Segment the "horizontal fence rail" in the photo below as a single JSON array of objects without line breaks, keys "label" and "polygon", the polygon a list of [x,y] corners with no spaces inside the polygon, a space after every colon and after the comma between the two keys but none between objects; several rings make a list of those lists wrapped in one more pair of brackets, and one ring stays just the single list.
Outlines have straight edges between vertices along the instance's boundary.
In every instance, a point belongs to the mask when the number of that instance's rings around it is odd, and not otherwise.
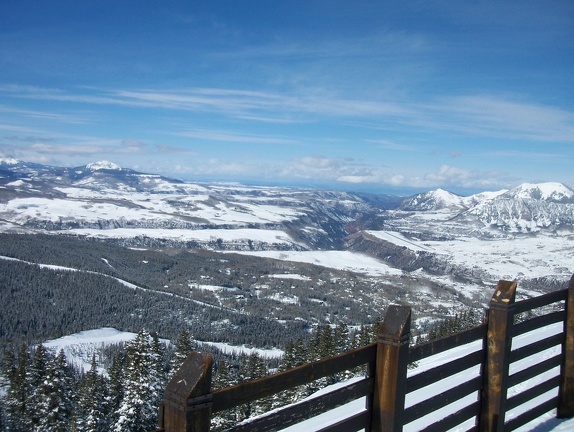
[{"label": "horizontal fence rail", "polygon": [[[408,361],[415,362],[451,350],[457,347],[479,341],[479,346],[472,352],[457,359],[407,378],[407,395],[437,382],[474,367],[480,367],[484,362],[484,342],[486,337],[487,325],[483,325],[431,342],[411,348]],[[404,423],[407,424],[445,407],[450,404],[473,394],[478,394],[482,387],[482,376],[476,375],[441,393],[430,391],[433,396],[405,409]],[[480,405],[477,397],[475,401],[457,412],[445,417],[442,421],[431,426],[428,430],[447,430],[471,418],[478,418],[480,411]]]},{"label": "horizontal fence rail", "polygon": [[[192,353],[173,377],[166,389],[164,402],[160,408],[160,432],[208,432],[213,414],[280,393],[337,373],[367,366],[367,376],[322,395],[278,409],[230,428],[229,432],[263,432],[283,429],[319,415],[361,398],[365,400],[365,408],[345,419],[324,428],[320,432],[390,431],[399,432],[406,426],[411,430],[441,432],[464,424],[467,431],[488,432],[512,431],[556,408],[558,418],[574,417],[574,275],[567,289],[516,302],[516,282],[500,281],[491,300],[484,324],[425,344],[409,347],[411,316],[410,307],[391,306],[387,309],[376,343],[273,375],[211,392],[212,359],[206,355]],[[445,356],[456,348],[459,357],[433,365],[433,356]],[[528,332],[541,332],[542,336],[530,344],[521,346],[521,341]],[[440,420],[429,424],[424,417],[437,412],[445,413]],[[544,396],[543,402],[532,402]],[[409,370],[408,364],[416,366]]]},{"label": "horizontal fence rail", "polygon": [[312,382],[318,379],[357,367],[369,363],[374,357],[376,350],[376,343],[332,357],[297,367],[293,369],[270,376],[247,382],[213,392],[213,401],[212,412],[218,412],[260,399],[293,388]]}]

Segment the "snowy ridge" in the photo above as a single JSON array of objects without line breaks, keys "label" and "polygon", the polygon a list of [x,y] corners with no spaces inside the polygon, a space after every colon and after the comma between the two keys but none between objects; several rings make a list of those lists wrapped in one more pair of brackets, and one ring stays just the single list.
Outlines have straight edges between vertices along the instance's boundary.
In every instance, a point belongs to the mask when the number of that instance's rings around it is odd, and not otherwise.
[{"label": "snowy ridge", "polygon": [[547,182],[545,183],[534,184],[526,183],[521,185],[505,193],[503,197],[518,199],[528,199],[557,202],[561,203],[568,202],[574,202],[574,191],[561,183],[551,182]]},{"label": "snowy ridge", "polygon": [[3,158],[0,157],[0,165],[16,165],[20,163],[20,161],[16,159],[11,157],[7,157]]},{"label": "snowy ridge", "polygon": [[108,161],[103,160],[96,162],[87,164],[85,168],[91,171],[106,170],[114,170],[119,171],[123,169],[119,166],[113,163]]}]

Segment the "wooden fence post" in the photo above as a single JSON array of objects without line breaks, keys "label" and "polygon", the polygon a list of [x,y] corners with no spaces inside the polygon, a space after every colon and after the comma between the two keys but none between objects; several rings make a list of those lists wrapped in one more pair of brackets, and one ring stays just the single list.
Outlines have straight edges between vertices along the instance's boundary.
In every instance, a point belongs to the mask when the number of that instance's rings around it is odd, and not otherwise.
[{"label": "wooden fence post", "polygon": [[559,403],[557,413],[557,417],[561,418],[574,417],[574,274],[569,282],[568,293],[565,306],[566,314],[566,318],[564,326],[565,336],[565,341],[563,347],[563,363],[561,369],[561,383],[559,393]]},{"label": "wooden fence post", "polygon": [[504,431],[505,415],[505,406],[507,397],[510,353],[512,340],[511,336],[514,317],[514,306],[517,283],[501,280],[497,285],[496,290],[491,300],[488,313],[488,322],[486,356],[486,363],[484,369],[484,381],[482,393],[482,405],[479,428],[480,432],[500,432]]},{"label": "wooden fence post", "polygon": [[404,410],[409,343],[411,314],[410,308],[401,306],[391,305],[387,310],[385,317],[380,329],[377,344],[377,355],[375,369],[375,386],[373,398],[373,406],[371,432],[401,432],[403,427],[402,420]]},{"label": "wooden fence post", "polygon": [[165,390],[163,407],[160,411],[160,416],[163,410],[163,419],[160,419],[160,425],[164,432],[208,432],[210,427],[211,405],[211,380],[213,361],[210,355],[193,352],[187,358],[180,368],[169,382]]}]

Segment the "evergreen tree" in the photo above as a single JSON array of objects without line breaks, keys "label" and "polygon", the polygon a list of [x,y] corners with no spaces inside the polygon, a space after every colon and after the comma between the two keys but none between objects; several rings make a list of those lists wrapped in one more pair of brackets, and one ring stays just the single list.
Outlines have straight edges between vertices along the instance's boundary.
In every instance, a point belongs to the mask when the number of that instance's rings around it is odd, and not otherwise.
[{"label": "evergreen tree", "polygon": [[14,359],[13,352],[4,359],[3,366],[3,372],[8,378],[9,382],[4,399],[4,427],[6,431],[25,431],[29,430],[28,414],[27,405],[29,397],[29,387],[26,379],[29,360],[29,353],[26,345],[22,343],[17,360]]},{"label": "evergreen tree", "polygon": [[110,424],[114,424],[117,419],[117,412],[123,399],[124,393],[124,385],[123,381],[125,357],[124,352],[118,352],[113,356],[111,365],[108,371],[109,382],[108,389],[108,395],[106,401]]},{"label": "evergreen tree", "polygon": [[59,351],[58,355],[49,356],[45,366],[45,371],[43,380],[39,384],[36,394],[36,401],[37,405],[36,410],[38,416],[34,430],[39,431],[66,432],[71,421],[72,403],[71,395],[72,393],[72,382],[70,373],[63,350]]},{"label": "evergreen tree", "polygon": [[[212,389],[215,390],[227,387],[237,383],[230,369],[230,367],[224,359],[220,359],[217,363],[215,370],[215,374],[213,382]],[[233,408],[216,413],[211,420],[211,430],[214,432],[219,432],[229,428],[237,423],[237,408]]]},{"label": "evergreen tree", "polygon": [[339,354],[348,351],[351,347],[349,336],[349,330],[347,325],[343,321],[337,325],[334,331],[334,343],[336,354]]},{"label": "evergreen tree", "polygon": [[[266,376],[267,374],[267,370],[264,362],[260,355],[256,352],[254,352],[248,356],[243,353],[240,359],[240,379],[243,381],[249,381]],[[238,415],[238,420],[240,421],[265,412],[269,410],[271,405],[271,401],[270,398],[265,398],[260,400],[248,403],[240,407]]]},{"label": "evergreen tree", "polygon": [[133,341],[126,347],[126,362],[123,382],[124,392],[123,397],[117,412],[117,419],[113,427],[116,432],[142,432],[153,430],[156,424],[157,414],[157,406],[160,401],[160,393],[165,383],[161,379],[158,369],[161,362],[158,353],[154,351],[152,337],[144,330],[140,330]]},{"label": "evergreen tree", "polygon": [[191,340],[191,336],[188,330],[184,329],[178,336],[176,340],[175,346],[175,350],[172,356],[170,363],[170,376],[173,376],[191,352],[195,349],[194,345]]},{"label": "evergreen tree", "polygon": [[106,380],[97,371],[97,366],[95,354],[92,356],[91,367],[82,380],[79,391],[75,418],[76,430],[79,432],[96,432],[109,430],[109,423],[107,418],[109,403]]},{"label": "evergreen tree", "polygon": [[[285,345],[284,354],[278,368],[279,372],[287,371],[297,366],[298,361],[296,357],[297,347],[297,343],[291,340]],[[274,409],[286,405],[295,401],[296,389],[289,389],[275,395],[273,399],[271,408]]]},{"label": "evergreen tree", "polygon": [[4,352],[2,364],[2,369],[0,377],[0,387],[9,386],[13,380],[15,376],[16,372],[16,358],[14,350],[12,346],[8,346]]},{"label": "evergreen tree", "polygon": [[158,391],[156,398],[156,405],[160,403],[163,398],[164,389],[166,385],[168,376],[168,366],[166,362],[166,349],[164,344],[160,342],[159,335],[155,331],[151,336],[151,360],[156,382],[155,385]]},{"label": "evergreen tree", "polygon": [[41,343],[36,347],[30,367],[27,372],[26,381],[29,389],[28,398],[26,405],[26,414],[31,426],[31,429],[35,429],[39,422],[41,414],[40,409],[40,399],[41,401],[40,387],[46,376],[46,370],[49,357],[49,354],[44,346]]}]

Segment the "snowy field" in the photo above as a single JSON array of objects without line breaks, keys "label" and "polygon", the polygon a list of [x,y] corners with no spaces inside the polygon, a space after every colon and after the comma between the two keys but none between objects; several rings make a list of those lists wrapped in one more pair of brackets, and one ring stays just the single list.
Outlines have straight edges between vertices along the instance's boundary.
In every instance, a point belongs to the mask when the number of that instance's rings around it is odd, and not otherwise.
[{"label": "snowy field", "polygon": [[220,239],[225,243],[242,242],[252,241],[273,244],[295,245],[306,248],[308,246],[297,242],[285,232],[280,230],[256,229],[241,228],[235,229],[202,229],[198,230],[180,229],[165,229],[125,228],[107,229],[106,230],[94,229],[77,229],[67,230],[65,233],[102,239],[110,239],[142,237],[180,241],[185,242],[189,241],[208,242],[214,242]]},{"label": "snowy field", "polygon": [[[129,342],[136,337],[136,333],[124,332],[113,328],[106,327],[97,329],[88,330],[44,342],[43,345],[52,352],[57,353],[63,349],[68,363],[81,370],[88,371],[91,367],[92,354],[97,354],[102,347],[109,345]],[[99,373],[106,372],[101,368],[99,368]],[[98,361],[98,356],[95,360]]]},{"label": "snowy field", "polygon": [[429,252],[444,256],[450,263],[471,269],[475,268],[485,271],[498,279],[505,279],[512,280],[526,278],[534,278],[549,275],[570,278],[574,270],[572,258],[574,254],[574,235],[551,235],[539,233],[535,236],[518,235],[510,239],[482,240],[472,237],[466,237],[454,240],[444,241],[422,241],[406,237],[398,232],[386,231],[366,231],[371,235],[394,244],[405,247],[415,252]]},{"label": "snowy field", "polygon": [[156,194],[132,192],[126,198],[126,191],[118,191],[107,189],[99,191],[76,188],[58,188],[60,192],[65,192],[68,198],[50,198],[36,197],[16,198],[0,205],[0,214],[9,215],[11,222],[21,223],[34,218],[56,222],[62,220],[79,220],[90,222],[109,219],[117,220],[121,219],[138,221],[187,220],[194,220],[198,223],[208,223],[213,225],[278,223],[294,220],[306,213],[296,207],[266,204],[252,204],[236,200],[220,201],[207,193],[191,195],[165,194]]},{"label": "snowy field", "polygon": [[254,252],[246,251],[237,253],[254,256],[264,257],[288,261],[312,264],[345,271],[351,271],[373,276],[400,275],[403,273],[401,270],[391,267],[385,263],[367,255],[362,254],[349,251],[258,251]]},{"label": "snowy field", "polygon": [[208,342],[204,342],[198,341],[199,344],[212,346],[217,348],[221,351],[226,354],[233,355],[239,355],[243,354],[248,356],[257,353],[261,358],[268,359],[273,359],[280,358],[284,355],[284,351],[279,349],[262,349],[250,347],[242,346],[236,346],[224,343]]}]

